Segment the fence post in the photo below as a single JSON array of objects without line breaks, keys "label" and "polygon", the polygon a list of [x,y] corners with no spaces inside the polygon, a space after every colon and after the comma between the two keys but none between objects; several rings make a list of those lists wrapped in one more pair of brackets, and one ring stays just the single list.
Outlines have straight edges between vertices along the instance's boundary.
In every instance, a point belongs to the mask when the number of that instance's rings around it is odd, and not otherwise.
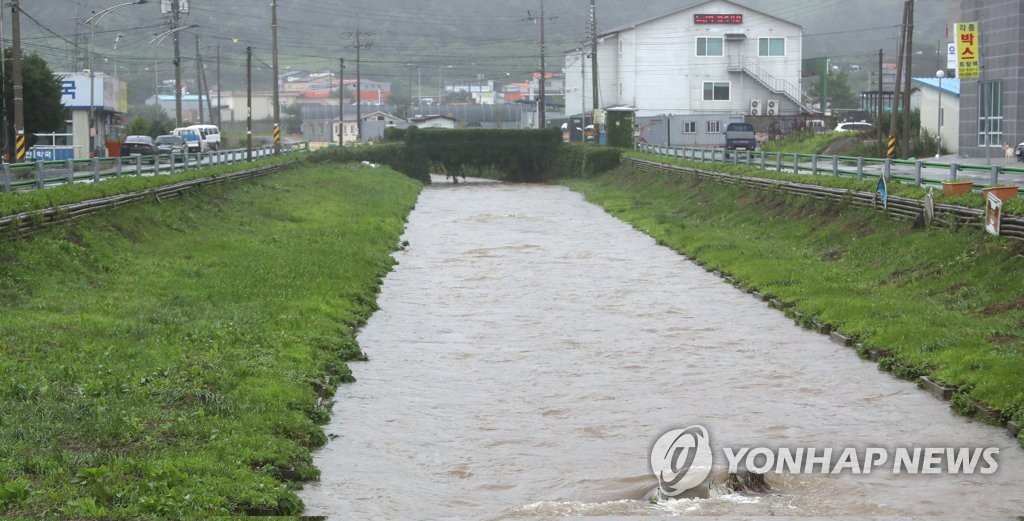
[{"label": "fence post", "polygon": [[892,158],[886,158],[884,163],[883,172],[883,177],[887,180],[891,179],[891,174]]},{"label": "fence post", "polygon": [[949,166],[950,173],[949,174],[949,180],[952,182],[956,182],[957,178],[957,173],[959,169],[959,165],[955,163],[951,163]]},{"label": "fence post", "polygon": [[95,157],[92,160],[92,179],[94,183],[100,182],[100,171],[99,158]]},{"label": "fence post", "polygon": [[818,173],[818,156],[819,155],[816,154],[812,155],[812,166],[811,164],[812,175],[817,175]]},{"label": "fence post", "polygon": [[832,165],[833,175],[838,178],[840,174],[839,169],[839,160],[838,156],[832,156]]},{"label": "fence post", "polygon": [[799,164],[799,154],[794,153],[793,156],[793,172],[794,174],[798,174],[800,173]]},{"label": "fence post", "polygon": [[122,175],[122,170],[123,166],[122,159],[119,155],[115,160],[115,177],[120,178]]},{"label": "fence post", "polygon": [[65,176],[65,182],[68,184],[74,184],[74,163],[72,159],[65,159],[65,167],[66,171]]},{"label": "fence post", "polygon": [[43,165],[43,160],[36,160],[36,188],[40,189],[44,188],[45,184]]},{"label": "fence post", "polygon": [[9,163],[3,163],[2,168],[2,192],[11,192],[11,187],[12,179],[11,167]]},{"label": "fence post", "polygon": [[136,175],[141,177],[142,173],[142,167],[141,156],[139,155],[134,155],[136,170]]},{"label": "fence post", "polygon": [[776,152],[776,167],[777,171],[781,172],[782,170],[782,152]]},{"label": "fence post", "polygon": [[923,161],[917,160],[915,163],[915,181],[916,185],[920,187],[922,184],[922,175]]},{"label": "fence post", "polygon": [[864,165],[865,161],[863,156],[857,157],[857,176],[858,180],[864,180]]},{"label": "fence post", "polygon": [[997,186],[1000,173],[1002,168],[1001,166],[996,165],[991,167],[990,186]]}]

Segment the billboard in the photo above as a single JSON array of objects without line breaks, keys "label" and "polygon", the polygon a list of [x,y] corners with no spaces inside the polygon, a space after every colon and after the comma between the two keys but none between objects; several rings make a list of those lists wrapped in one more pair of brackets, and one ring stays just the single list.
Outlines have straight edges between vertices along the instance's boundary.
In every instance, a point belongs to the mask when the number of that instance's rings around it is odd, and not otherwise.
[{"label": "billboard", "polygon": [[978,22],[959,22],[957,25],[957,46],[958,77],[962,79],[975,79],[979,77],[981,54],[979,35],[979,26]]}]

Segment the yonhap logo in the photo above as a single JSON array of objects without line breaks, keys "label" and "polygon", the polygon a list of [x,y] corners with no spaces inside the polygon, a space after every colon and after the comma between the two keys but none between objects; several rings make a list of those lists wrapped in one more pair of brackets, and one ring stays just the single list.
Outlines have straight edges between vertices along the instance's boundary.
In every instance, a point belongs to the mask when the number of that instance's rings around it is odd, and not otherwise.
[{"label": "yonhap logo", "polygon": [[661,492],[667,497],[675,497],[701,484],[710,475],[713,461],[708,432],[703,426],[692,426],[684,429],[678,429],[667,432],[656,441],[651,451],[651,468],[658,479]]}]

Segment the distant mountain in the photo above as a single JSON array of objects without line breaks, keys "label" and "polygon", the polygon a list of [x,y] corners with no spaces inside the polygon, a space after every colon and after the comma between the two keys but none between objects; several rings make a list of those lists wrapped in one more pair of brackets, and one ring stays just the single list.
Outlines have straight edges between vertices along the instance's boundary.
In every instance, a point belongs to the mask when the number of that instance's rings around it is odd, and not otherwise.
[{"label": "distant mountain", "polygon": [[[339,57],[347,60],[346,74],[355,75],[356,33],[360,33],[361,72],[368,77],[401,85],[435,85],[440,77],[520,79],[539,66],[539,0],[504,2],[471,0],[277,0],[279,52],[282,71],[337,70]],[[170,28],[169,17],[160,14],[160,0],[119,8],[104,16],[95,27],[83,23],[94,12],[123,2],[116,0],[55,0],[23,2],[22,28],[27,52],[38,52],[58,71],[85,67],[89,60],[88,35],[93,34],[92,61],[99,70],[112,71],[116,59],[119,75],[133,84],[135,92],[152,92],[160,81],[172,78],[172,37],[158,37]],[[739,4],[800,24],[805,28],[804,57],[829,56],[837,63],[870,67],[880,47],[894,56],[903,3],[896,0],[739,0]],[[181,26],[198,25],[181,32],[182,74],[194,78],[195,34],[200,36],[200,51],[207,66],[207,80],[214,83],[215,56],[220,48],[222,80],[226,87],[243,83],[245,46],[253,46],[255,75],[264,79],[271,65],[270,1],[263,0],[190,0],[190,14],[181,18]],[[590,4],[585,0],[545,0],[545,27],[549,70],[563,66],[562,53],[578,46],[585,39]],[[604,31],[638,22],[699,3],[679,0],[597,0],[598,29]],[[932,48],[943,49],[949,0],[917,0],[916,48],[940,63]]]}]

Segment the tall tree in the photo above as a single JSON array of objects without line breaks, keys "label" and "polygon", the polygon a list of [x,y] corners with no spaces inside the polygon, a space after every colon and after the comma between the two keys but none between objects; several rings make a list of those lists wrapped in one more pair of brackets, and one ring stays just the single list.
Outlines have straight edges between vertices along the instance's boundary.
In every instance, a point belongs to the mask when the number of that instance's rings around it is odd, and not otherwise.
[{"label": "tall tree", "polygon": [[[64,131],[69,111],[61,103],[62,92],[61,81],[49,68],[46,62],[35,53],[22,58],[23,85],[25,114],[25,130],[28,146],[32,145],[36,142],[35,134]],[[5,140],[3,144],[6,150],[10,148],[13,141],[14,130],[13,125],[13,78],[10,73],[13,69],[11,49],[7,48],[4,54],[6,76],[2,77],[6,119]]]},{"label": "tall tree", "polygon": [[160,135],[169,134],[174,127],[175,123],[168,115],[164,109],[158,105],[140,105],[129,108],[128,118],[129,122],[125,130],[128,135],[147,135],[153,137]]}]

